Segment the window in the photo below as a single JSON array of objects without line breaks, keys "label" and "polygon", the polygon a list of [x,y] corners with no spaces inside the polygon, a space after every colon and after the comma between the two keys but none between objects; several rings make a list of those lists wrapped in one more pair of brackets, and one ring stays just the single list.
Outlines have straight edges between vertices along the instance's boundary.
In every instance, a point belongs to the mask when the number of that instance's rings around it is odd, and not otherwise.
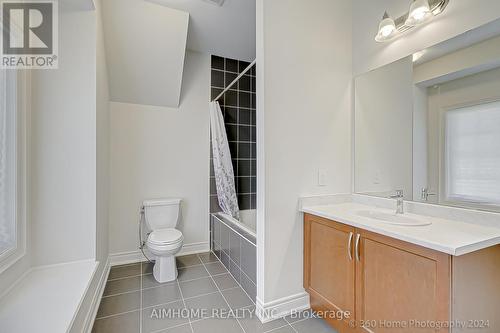
[{"label": "window", "polygon": [[459,202],[483,205],[500,205],[500,102],[492,102],[451,110],[445,113],[445,179],[446,201]]},{"label": "window", "polygon": [[25,252],[25,217],[24,208],[25,202],[24,198],[25,192],[24,188],[25,180],[25,129],[24,125],[25,113],[26,89],[19,83],[27,82],[26,74],[21,74],[13,70],[0,70],[0,273],[14,262],[23,256]]},{"label": "window", "polygon": [[16,246],[16,225],[15,221],[16,217],[15,211],[16,203],[16,193],[15,189],[16,179],[16,167],[15,158],[16,144],[15,97],[16,92],[15,85],[15,78],[7,71],[3,70],[0,82],[1,100],[0,111],[0,256],[15,248]]}]

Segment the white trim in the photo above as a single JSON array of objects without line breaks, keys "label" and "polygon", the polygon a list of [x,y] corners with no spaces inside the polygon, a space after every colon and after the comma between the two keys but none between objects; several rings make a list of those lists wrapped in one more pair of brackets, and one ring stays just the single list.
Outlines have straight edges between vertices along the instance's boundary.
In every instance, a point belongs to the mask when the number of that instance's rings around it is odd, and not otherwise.
[{"label": "white trim", "polygon": [[288,296],[268,303],[263,303],[258,297],[256,304],[256,314],[262,323],[266,323],[271,321],[277,319],[284,317],[293,313],[308,309],[310,308],[310,301],[309,294],[304,291],[303,292],[293,295]]},{"label": "white trim", "polygon": [[0,294],[0,299],[1,299],[5,296],[11,291],[27,276],[35,269],[32,267],[30,268],[29,268],[25,271],[6,289],[1,293]]},{"label": "white trim", "polygon": [[266,239],[266,166],[265,143],[265,65],[265,57],[264,46],[265,42],[264,29],[264,0],[256,0],[256,66],[255,70],[256,92],[256,162],[257,174],[256,231],[256,245],[257,251],[256,266],[256,279],[257,293],[256,300],[264,299],[266,293],[265,284],[265,269]]},{"label": "white trim", "polygon": [[16,197],[15,209],[16,227],[16,246],[1,255],[0,256],[0,274],[24,257],[26,253],[27,224],[29,203],[28,199],[29,187],[29,170],[30,114],[31,88],[30,84],[31,78],[29,71],[15,71],[15,87],[16,100],[15,104],[16,110],[16,146],[15,151],[16,159],[15,163],[16,167],[15,181],[16,185],[15,193]]},{"label": "white trim", "polygon": [[135,250],[137,251],[122,252],[108,255],[110,256],[108,260],[110,264],[111,268],[113,266],[127,264],[140,262],[144,260],[146,260],[145,259],[140,250]]},{"label": "white trim", "polygon": [[[147,260],[139,249],[134,251],[122,252],[109,255],[109,262],[110,266],[114,266],[118,265],[135,263]],[[180,252],[175,256],[179,256],[193,254],[208,252],[210,251],[209,242],[201,242],[199,243],[184,244]],[[145,247],[145,253],[149,256],[147,249]]]},{"label": "white trim", "polygon": [[98,271],[99,266],[99,262],[94,260],[84,260],[81,262],[91,262],[95,263],[94,270],[92,273],[91,277],[88,282],[84,292],[81,298],[71,321],[68,327],[67,332],[69,332],[72,328],[83,303],[88,292],[91,286],[97,271]]},{"label": "white trim", "polygon": [[83,332],[91,333],[94,324],[98,309],[100,305],[104,291],[106,283],[107,282],[110,270],[110,261],[109,256],[106,262],[97,287],[94,294],[89,311],[85,319],[82,333]]}]

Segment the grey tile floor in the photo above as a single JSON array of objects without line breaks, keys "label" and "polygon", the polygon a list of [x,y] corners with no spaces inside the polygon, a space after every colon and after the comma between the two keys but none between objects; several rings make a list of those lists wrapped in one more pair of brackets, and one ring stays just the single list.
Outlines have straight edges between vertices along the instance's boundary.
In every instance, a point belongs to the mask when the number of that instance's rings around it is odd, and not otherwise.
[{"label": "grey tile floor", "polygon": [[184,256],[177,259],[179,275],[177,281],[161,284],[155,281],[152,275],[152,265],[147,262],[118,266],[111,269],[92,332],[99,333],[208,333],[214,332],[235,333],[261,333],[265,332],[282,333],[336,333],[323,320],[310,317],[307,312],[301,316],[291,316],[263,324],[254,316],[255,305],[252,301],[224,267],[212,253]]}]

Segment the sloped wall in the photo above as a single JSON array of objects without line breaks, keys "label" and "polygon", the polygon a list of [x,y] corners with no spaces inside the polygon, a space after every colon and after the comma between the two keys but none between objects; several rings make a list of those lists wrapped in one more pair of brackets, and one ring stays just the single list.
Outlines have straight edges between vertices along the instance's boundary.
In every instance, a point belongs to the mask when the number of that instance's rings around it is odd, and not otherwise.
[{"label": "sloped wall", "polygon": [[186,48],[189,17],[187,12],[168,8],[148,1],[126,0],[105,0],[103,4],[106,49],[110,86],[110,97],[112,102],[118,102],[171,107],[179,106]]}]

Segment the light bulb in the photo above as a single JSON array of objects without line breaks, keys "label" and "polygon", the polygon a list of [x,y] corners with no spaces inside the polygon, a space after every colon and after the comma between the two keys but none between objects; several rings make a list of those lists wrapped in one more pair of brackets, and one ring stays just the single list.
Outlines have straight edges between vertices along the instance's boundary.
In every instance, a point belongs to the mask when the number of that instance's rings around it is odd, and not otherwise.
[{"label": "light bulb", "polygon": [[387,26],[382,27],[381,31],[381,35],[384,37],[388,37],[389,36],[393,33],[394,29],[395,28],[389,25],[385,25]]},{"label": "light bulb", "polygon": [[431,12],[428,0],[415,0],[411,3],[407,21],[406,19],[405,25],[410,26],[415,26],[423,23],[433,16],[433,13]]},{"label": "light bulb", "polygon": [[379,28],[378,33],[375,38],[376,42],[381,42],[386,41],[391,39],[396,35],[397,31],[394,20],[385,12],[382,20],[379,25]]}]

